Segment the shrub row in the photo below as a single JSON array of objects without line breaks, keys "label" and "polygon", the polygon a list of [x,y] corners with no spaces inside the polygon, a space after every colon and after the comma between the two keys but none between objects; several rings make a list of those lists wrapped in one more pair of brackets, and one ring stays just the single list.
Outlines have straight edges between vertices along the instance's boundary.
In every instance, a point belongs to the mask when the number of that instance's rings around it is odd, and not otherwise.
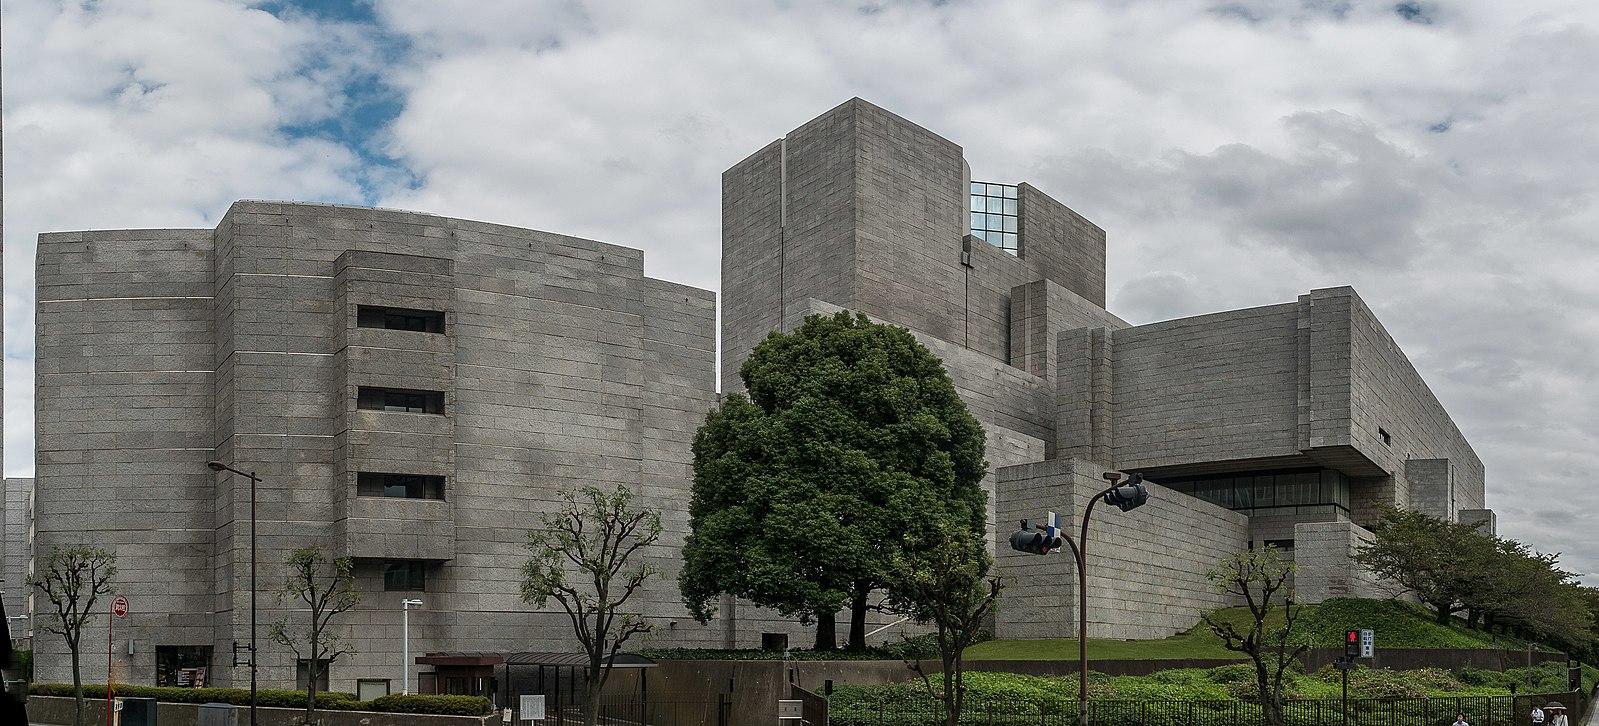
[{"label": "shrub row", "polygon": [[[317,692],[316,708],[330,710],[350,710],[420,714],[480,716],[491,712],[489,699],[473,696],[412,694],[385,696],[368,701],[360,701],[355,694],[344,692]],[[190,688],[120,685],[115,688],[115,696],[153,698],[159,701],[182,703],[224,703],[248,706],[250,695],[248,689],[228,688]],[[261,707],[306,708],[307,694],[303,691],[264,689],[257,692],[257,702]],[[29,691],[31,695],[71,697],[75,694],[70,684],[33,684]],[[84,685],[83,690],[85,698],[103,700],[106,696],[106,685]]]}]

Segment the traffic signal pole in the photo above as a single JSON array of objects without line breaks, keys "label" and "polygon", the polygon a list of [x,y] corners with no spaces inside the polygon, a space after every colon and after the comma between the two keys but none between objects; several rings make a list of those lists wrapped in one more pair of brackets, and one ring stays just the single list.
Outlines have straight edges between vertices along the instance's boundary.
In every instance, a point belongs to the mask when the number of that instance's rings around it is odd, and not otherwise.
[{"label": "traffic signal pole", "polygon": [[1078,617],[1079,664],[1079,726],[1087,726],[1089,717],[1088,698],[1087,609],[1086,543],[1088,535],[1088,528],[1095,505],[1101,500],[1115,504],[1125,512],[1146,503],[1148,495],[1141,476],[1134,473],[1126,485],[1118,485],[1122,475],[1118,472],[1106,472],[1103,476],[1110,483],[1107,488],[1093,495],[1083,513],[1079,535],[1075,540],[1069,535],[1057,530],[1055,516],[1051,511],[1048,534],[1038,533],[1027,520],[1023,521],[1021,530],[1012,534],[1010,540],[1013,549],[1034,554],[1046,554],[1059,548],[1059,542],[1051,542],[1051,538],[1057,536],[1071,551],[1076,566],[1079,586]]},{"label": "traffic signal pole", "polygon": [[[1087,640],[1087,600],[1086,545],[1090,518],[1095,505],[1104,495],[1104,491],[1091,499],[1084,512],[1079,539],[1072,549],[1077,562],[1079,585],[1079,633],[1079,726],[1088,726],[1088,661],[1086,644]],[[1115,490],[1114,481],[1107,491]]]}]

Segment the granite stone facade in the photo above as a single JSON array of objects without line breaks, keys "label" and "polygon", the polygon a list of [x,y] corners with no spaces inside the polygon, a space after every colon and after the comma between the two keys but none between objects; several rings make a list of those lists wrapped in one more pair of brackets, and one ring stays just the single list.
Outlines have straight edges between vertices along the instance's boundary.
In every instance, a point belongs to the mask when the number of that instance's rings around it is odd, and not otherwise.
[{"label": "granite stone facade", "polygon": [[978,182],[953,141],[860,99],[852,99],[767,145],[723,174],[722,387],[738,389],[738,364],[766,333],[795,327],[808,314],[848,308],[909,329],[943,361],[966,402],[989,432],[990,494],[1000,572],[1014,583],[999,614],[1000,631],[1019,637],[1070,635],[1059,628],[1073,619],[1070,557],[1013,556],[1001,541],[1021,518],[1039,520],[1052,508],[1071,521],[1110,467],[1188,486],[1215,477],[1324,476],[1341,485],[1309,495],[1259,484],[1212,502],[1159,486],[1149,509],[1095,516],[1137,575],[1115,583],[1091,572],[1094,630],[1108,637],[1154,637],[1192,626],[1202,610],[1224,604],[1202,576],[1229,551],[1270,543],[1303,555],[1312,598],[1369,591],[1355,574],[1333,584],[1332,567],[1353,567],[1349,554],[1385,507],[1414,507],[1451,520],[1470,510],[1483,520],[1483,465],[1415,370],[1358,295],[1348,287],[1318,289],[1281,304],[1132,326],[1105,308],[1106,232],[1029,183],[1015,182],[1019,240],[1015,254],[975,237]]},{"label": "granite stone facade", "polygon": [[[3,496],[0,500],[0,520],[3,524],[3,536],[0,540],[0,595],[3,599],[5,612],[9,617],[29,614],[29,588],[27,582],[33,560],[33,480],[29,478],[5,478]],[[26,620],[15,620],[10,623],[12,639],[28,638],[32,624]]]},{"label": "granite stone facade", "polygon": [[[294,613],[274,598],[288,552],[312,543],[355,558],[363,602],[342,624],[357,653],[333,664],[332,687],[352,691],[358,679],[387,680],[400,691],[401,599],[422,598],[410,621],[413,653],[573,650],[565,615],[521,602],[519,586],[526,534],[566,493],[584,484],[630,485],[665,516],[666,537],[649,555],[664,573],[637,604],[657,626],[649,645],[754,647],[768,631],[805,643],[805,627],[729,598],[705,626],[687,617],[674,582],[687,527],[692,435],[717,401],[717,299],[714,293],[645,277],[641,251],[563,235],[393,210],[250,201],[235,204],[214,229],[69,232],[41,235],[37,261],[37,548],[87,541],[116,548],[132,613],[118,628],[117,679],[152,683],[160,654],[179,647],[211,650],[211,685],[239,685],[248,671],[228,666],[232,644],[249,639],[252,492],[247,479],[206,469],[213,458],[254,473],[262,625]],[[1403,354],[1352,289],[1318,289],[1282,304],[1133,326],[1105,309],[1106,232],[1025,181],[1013,185],[1017,250],[1002,249],[973,234],[972,174],[957,144],[872,104],[853,98],[738,161],[722,175],[721,391],[739,389],[738,367],[759,340],[812,314],[848,309],[909,329],[941,360],[988,435],[990,518],[1000,574],[1011,582],[997,621],[1003,637],[1065,637],[1075,616],[1070,557],[1015,555],[1002,542],[1017,522],[1057,510],[1071,529],[1109,470],[1140,471],[1155,482],[1151,503],[1128,514],[1102,507],[1091,524],[1090,563],[1089,579],[1092,632],[1103,637],[1155,638],[1193,626],[1201,611],[1230,604],[1204,577],[1225,554],[1268,542],[1295,548],[1304,600],[1372,591],[1348,559],[1382,506],[1415,506],[1449,518],[1485,519],[1482,464]],[[1309,476],[1340,483],[1321,501],[1290,501],[1269,482],[1216,496],[1204,481]],[[294,659],[263,639],[262,684],[294,685]],[[38,641],[39,679],[64,680],[66,664],[59,641]],[[103,665],[87,659],[85,679],[103,679]],[[85,636],[104,638],[104,615]]]},{"label": "granite stone facade", "polygon": [[[288,552],[313,543],[355,559],[362,604],[342,620],[357,653],[333,664],[332,686],[353,691],[356,679],[391,679],[399,692],[401,599],[419,597],[425,605],[410,615],[413,652],[572,649],[566,615],[522,603],[519,591],[527,531],[579,486],[627,484],[665,512],[666,536],[651,557],[665,572],[640,602],[664,644],[719,644],[721,626],[696,624],[681,606],[673,576],[687,524],[689,439],[714,402],[714,295],[645,276],[639,251],[555,234],[411,213],[324,205],[240,202],[212,229],[43,234],[38,256],[38,545],[97,542],[119,553],[118,590],[130,598],[132,612],[116,632],[136,646],[116,649],[119,680],[154,681],[158,648],[211,647],[213,685],[238,685],[247,671],[229,667],[232,643],[249,639],[251,493],[248,479],[206,469],[213,458],[261,477],[256,496],[262,683],[293,686],[294,658],[264,638],[267,625],[294,612],[276,600]],[[395,496],[369,478],[377,473],[433,477],[443,491],[427,497]],[[40,679],[65,678],[60,642],[40,638]],[[104,638],[104,615],[85,637]],[[385,572],[409,568],[419,576],[385,578]],[[394,325],[372,311],[400,311]]]}]

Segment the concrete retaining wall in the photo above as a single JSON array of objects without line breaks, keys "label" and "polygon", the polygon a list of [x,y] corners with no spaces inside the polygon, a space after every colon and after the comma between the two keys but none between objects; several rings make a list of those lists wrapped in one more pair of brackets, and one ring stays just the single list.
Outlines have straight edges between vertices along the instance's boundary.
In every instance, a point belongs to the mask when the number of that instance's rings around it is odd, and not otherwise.
[{"label": "concrete retaining wall", "polygon": [[[477,717],[388,713],[355,711],[318,711],[316,715],[319,726],[482,726],[500,721],[497,715]],[[74,719],[74,699],[69,697],[30,696],[27,702],[29,720],[35,724],[71,724]],[[163,726],[197,726],[200,704],[160,703],[158,707],[158,722]],[[263,726],[290,726],[303,723],[304,709],[258,707],[258,725]],[[105,700],[85,699],[85,723],[105,723]],[[239,707],[240,724],[248,724],[248,707]]]}]

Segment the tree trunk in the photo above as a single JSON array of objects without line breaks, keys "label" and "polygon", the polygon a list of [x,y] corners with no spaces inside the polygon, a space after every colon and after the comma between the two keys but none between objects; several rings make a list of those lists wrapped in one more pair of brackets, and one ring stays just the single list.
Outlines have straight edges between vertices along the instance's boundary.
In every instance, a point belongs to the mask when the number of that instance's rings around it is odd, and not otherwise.
[{"label": "tree trunk", "polygon": [[307,690],[306,725],[311,726],[314,716],[317,681],[320,674],[319,643],[319,635],[316,626],[318,612],[312,611],[312,626],[310,632],[310,658],[307,669]]},{"label": "tree trunk", "polygon": [[83,726],[83,720],[84,699],[81,676],[79,647],[71,644],[70,648],[75,700],[75,711],[74,722],[75,726]]},{"label": "tree trunk", "polygon": [[[602,668],[602,658],[598,651],[590,654],[590,665],[584,689],[584,726],[596,726],[598,722],[598,716],[600,696],[606,672]],[[597,648],[605,648],[602,640],[597,644]]]},{"label": "tree trunk", "polygon": [[854,651],[863,651],[867,647],[865,634],[868,599],[870,588],[864,584],[857,584],[851,603],[851,618],[847,649]]},{"label": "tree trunk", "polygon": [[836,649],[835,614],[831,612],[817,612],[816,635],[814,649],[820,651],[831,651]]},{"label": "tree trunk", "polygon": [[1442,625],[1450,625],[1452,618],[1452,613],[1450,604],[1434,605],[1436,609],[1436,623]]},{"label": "tree trunk", "polygon": [[1256,669],[1257,687],[1264,720],[1266,726],[1283,726],[1281,710],[1276,703],[1276,695],[1271,687],[1271,681],[1264,660],[1264,655],[1259,653],[1251,653]]},{"label": "tree trunk", "polygon": [[942,658],[943,663],[946,712],[946,726],[958,726],[963,708],[963,697],[958,661],[958,655],[946,652]]}]

